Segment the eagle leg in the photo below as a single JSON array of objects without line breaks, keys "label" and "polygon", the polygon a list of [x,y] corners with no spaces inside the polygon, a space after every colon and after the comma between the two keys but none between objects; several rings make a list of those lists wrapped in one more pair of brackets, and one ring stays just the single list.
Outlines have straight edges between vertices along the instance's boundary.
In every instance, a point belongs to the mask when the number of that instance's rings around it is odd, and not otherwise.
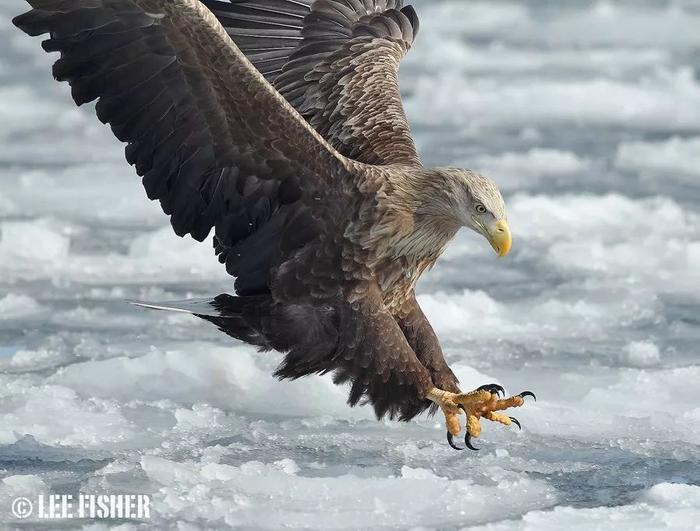
[{"label": "eagle leg", "polygon": [[483,418],[506,425],[514,424],[520,428],[520,423],[517,419],[497,412],[513,407],[523,406],[525,397],[530,396],[536,399],[534,394],[528,391],[506,398],[501,398],[501,393],[505,394],[504,389],[496,384],[488,384],[468,393],[454,393],[435,388],[428,393],[427,398],[439,405],[446,419],[447,433],[447,439],[450,446],[457,450],[464,450],[454,444],[453,437],[459,434],[461,430],[459,416],[463,411],[467,416],[465,440],[466,447],[472,450],[479,450],[470,443],[473,437],[478,438],[481,432],[480,418]]}]

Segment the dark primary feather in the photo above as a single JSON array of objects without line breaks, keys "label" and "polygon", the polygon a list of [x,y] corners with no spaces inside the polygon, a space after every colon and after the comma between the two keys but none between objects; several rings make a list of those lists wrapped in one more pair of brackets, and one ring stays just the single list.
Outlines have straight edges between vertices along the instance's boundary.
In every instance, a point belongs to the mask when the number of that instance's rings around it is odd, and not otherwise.
[{"label": "dark primary feather", "polygon": [[[286,232],[288,224],[298,225],[301,218],[311,226],[318,222],[305,213],[313,202],[303,200],[318,187],[325,187],[346,170],[341,163],[269,86],[265,87],[218,25],[200,16],[207,11],[188,1],[162,2],[150,0],[29,0],[35,9],[14,19],[15,24],[30,35],[50,34],[43,48],[62,53],[52,70],[56,79],[69,82],[76,103],[83,104],[97,99],[96,112],[101,121],[110,124],[117,138],[128,143],[125,156],[141,176],[149,199],[159,199],[178,236],[188,234],[203,241],[214,227],[216,250],[243,294],[267,290],[267,270],[282,259],[281,248],[283,241],[288,254],[307,241]],[[319,231],[305,226],[304,233],[310,238]]]},{"label": "dark primary feather", "polygon": [[202,0],[222,22],[230,35],[252,62],[294,107],[341,153],[356,160],[370,164],[419,163],[401,101],[397,77],[399,62],[413,43],[419,27],[417,15],[411,6],[403,7],[403,0],[276,0]]}]

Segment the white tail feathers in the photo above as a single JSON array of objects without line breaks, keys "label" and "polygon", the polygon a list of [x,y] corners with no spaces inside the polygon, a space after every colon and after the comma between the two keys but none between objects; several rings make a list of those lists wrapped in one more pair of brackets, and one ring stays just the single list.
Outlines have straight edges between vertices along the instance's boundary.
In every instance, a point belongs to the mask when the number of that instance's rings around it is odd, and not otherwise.
[{"label": "white tail feathers", "polygon": [[221,311],[217,309],[213,299],[209,298],[203,298],[199,299],[191,299],[175,301],[153,302],[131,300],[125,301],[130,304],[141,307],[156,310],[177,312],[198,315],[204,315],[217,317],[221,315]]}]

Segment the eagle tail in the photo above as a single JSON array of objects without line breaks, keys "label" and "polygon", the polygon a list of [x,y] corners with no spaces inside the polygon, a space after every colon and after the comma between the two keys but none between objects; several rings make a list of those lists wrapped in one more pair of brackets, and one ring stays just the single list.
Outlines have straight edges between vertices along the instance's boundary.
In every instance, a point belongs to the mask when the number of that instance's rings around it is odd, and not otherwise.
[{"label": "eagle tail", "polygon": [[222,294],[214,298],[203,298],[158,302],[152,302],[129,300],[130,304],[144,308],[192,314],[214,324],[222,331],[234,338],[265,349],[276,348],[270,342],[265,331],[265,324],[269,319],[272,312],[272,299],[268,296],[246,296],[240,297],[227,294]]},{"label": "eagle tail", "polygon": [[195,299],[191,299],[160,302],[155,302],[132,300],[127,300],[128,303],[139,307],[157,310],[186,313],[196,315],[200,315],[216,317],[222,317],[222,310],[216,302],[216,299],[208,298],[199,298]]}]

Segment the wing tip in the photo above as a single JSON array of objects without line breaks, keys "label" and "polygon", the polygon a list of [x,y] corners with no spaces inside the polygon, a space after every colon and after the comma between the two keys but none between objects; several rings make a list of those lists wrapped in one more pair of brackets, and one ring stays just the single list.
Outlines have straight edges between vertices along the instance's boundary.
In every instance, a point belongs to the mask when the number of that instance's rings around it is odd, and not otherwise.
[{"label": "wing tip", "polygon": [[420,23],[419,18],[417,13],[412,5],[405,5],[400,11],[406,16],[413,27],[414,37],[418,34],[420,27]]},{"label": "wing tip", "polygon": [[30,36],[37,36],[46,32],[44,31],[40,31],[40,28],[37,28],[35,22],[31,19],[34,15],[34,10],[31,10],[16,16],[11,19],[11,23],[20,30]]}]

